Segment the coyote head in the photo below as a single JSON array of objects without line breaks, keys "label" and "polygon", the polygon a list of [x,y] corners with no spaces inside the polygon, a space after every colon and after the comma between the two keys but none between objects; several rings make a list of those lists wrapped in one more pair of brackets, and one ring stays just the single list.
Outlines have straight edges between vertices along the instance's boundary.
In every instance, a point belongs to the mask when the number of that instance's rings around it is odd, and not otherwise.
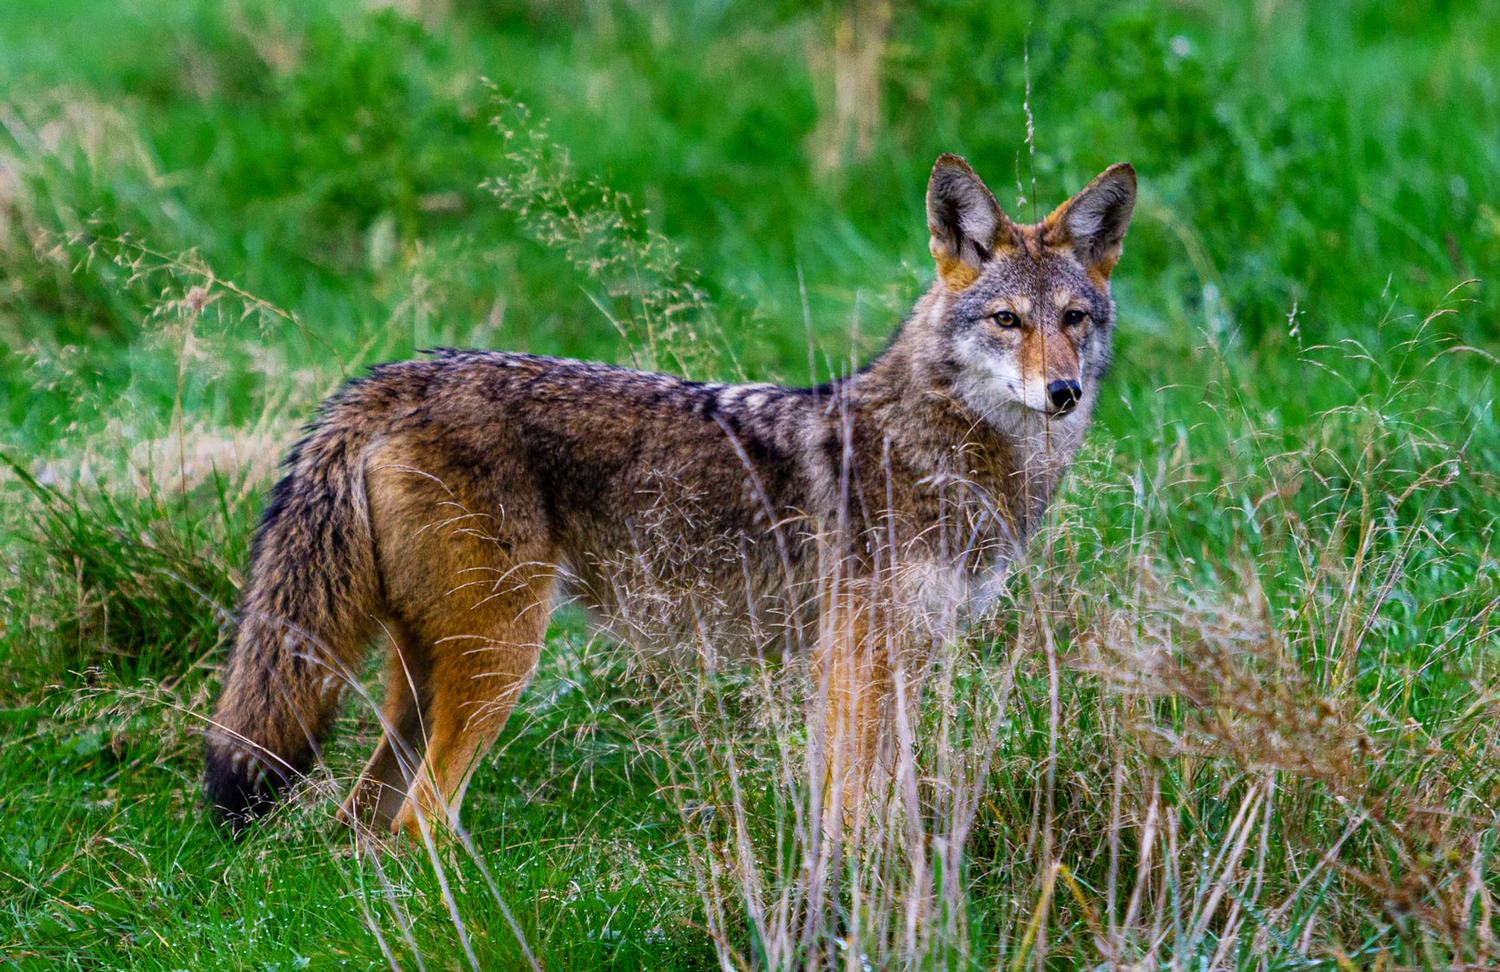
[{"label": "coyote head", "polygon": [[1135,200],[1136,175],[1129,163],[1114,164],[1038,224],[1014,224],[1000,208],[991,192],[963,159],[947,153],[936,160],[927,190],[926,205],[931,251],[939,271],[924,320],[913,322],[932,330],[924,344],[941,355],[959,396],[973,409],[995,422],[1042,414],[1056,421],[1087,417],[1097,396],[1097,383],[1108,362],[1114,311],[1108,279],[1118,259]]}]

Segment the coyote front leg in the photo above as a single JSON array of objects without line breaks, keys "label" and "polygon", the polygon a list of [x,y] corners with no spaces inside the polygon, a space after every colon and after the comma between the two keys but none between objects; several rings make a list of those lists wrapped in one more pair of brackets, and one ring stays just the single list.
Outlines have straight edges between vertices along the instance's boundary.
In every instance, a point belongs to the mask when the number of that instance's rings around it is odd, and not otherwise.
[{"label": "coyote front leg", "polygon": [[821,739],[821,765],[814,768],[823,780],[824,831],[834,835],[842,823],[853,821],[866,804],[877,768],[888,761],[892,658],[894,630],[868,582],[854,582],[831,594],[825,602],[813,667],[813,695],[808,716],[814,740]]}]

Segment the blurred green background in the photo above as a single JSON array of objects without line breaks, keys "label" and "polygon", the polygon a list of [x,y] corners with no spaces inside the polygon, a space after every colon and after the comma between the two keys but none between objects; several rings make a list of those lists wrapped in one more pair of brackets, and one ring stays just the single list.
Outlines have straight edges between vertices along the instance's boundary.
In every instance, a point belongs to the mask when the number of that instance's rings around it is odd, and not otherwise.
[{"label": "blurred green background", "polygon": [[[926,172],[936,153],[955,150],[972,160],[1015,216],[1043,214],[1109,163],[1128,158],[1141,173],[1142,197],[1118,285],[1127,376],[1167,385],[1204,332],[1252,362],[1288,352],[1290,321],[1304,343],[1370,338],[1380,321],[1432,311],[1456,284],[1500,268],[1500,101],[1493,66],[1500,58],[1500,21],[1489,4],[1122,3],[827,5],[704,3],[421,4],[403,11],[338,0],[304,5],[59,2],[0,5],[0,91],[6,92],[0,187],[0,405],[8,447],[49,449],[67,431],[99,426],[86,402],[126,400],[156,418],[177,395],[176,365],[148,354],[141,302],[157,295],[120,288],[118,267],[80,264],[79,246],[55,248],[68,233],[129,234],[166,254],[193,248],[216,274],[297,315],[318,340],[228,329],[227,344],[284,343],[282,368],[324,363],[331,347],[348,368],[436,343],[470,343],[620,359],[616,333],[591,302],[588,281],[523,233],[478,185],[506,168],[485,78],[544,118],[581,178],[595,177],[632,200],[702,278],[746,373],[806,379],[802,283],[823,354],[846,355],[856,314],[866,335],[887,331],[930,273],[921,205]],[[184,407],[215,422],[240,425],[259,415],[274,377],[237,346],[208,374],[187,374]],[[1472,286],[1479,307],[1440,323],[1471,345],[1494,343],[1494,287]],[[1035,153],[1026,146],[1028,64]]]}]

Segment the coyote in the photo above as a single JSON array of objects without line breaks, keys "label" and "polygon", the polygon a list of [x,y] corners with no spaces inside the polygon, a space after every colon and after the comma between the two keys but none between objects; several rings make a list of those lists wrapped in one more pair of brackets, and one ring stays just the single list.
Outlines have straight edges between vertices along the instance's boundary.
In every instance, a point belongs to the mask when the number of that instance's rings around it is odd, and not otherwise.
[{"label": "coyote", "polygon": [[371,642],[388,643],[381,740],[339,813],[343,821],[424,836],[432,825],[453,826],[474,767],[497,737],[539,657],[550,613],[564,597],[584,603],[604,632],[623,641],[684,651],[810,652],[813,771],[829,819],[829,793],[844,793],[846,815],[891,754],[890,712],[896,686],[992,599],[1058,486],[1091,420],[1116,321],[1109,283],[1133,209],[1137,177],[1129,163],[1114,164],[1036,225],[1013,223],[964,159],[946,153],[935,161],[925,207],[937,277],[883,351],[859,371],[816,387],[705,383],[610,366],[507,352],[439,350],[420,360],[380,365],[330,398],[286,461],[252,546],[250,572],[206,747],[206,797],[236,832],[309,767]]}]

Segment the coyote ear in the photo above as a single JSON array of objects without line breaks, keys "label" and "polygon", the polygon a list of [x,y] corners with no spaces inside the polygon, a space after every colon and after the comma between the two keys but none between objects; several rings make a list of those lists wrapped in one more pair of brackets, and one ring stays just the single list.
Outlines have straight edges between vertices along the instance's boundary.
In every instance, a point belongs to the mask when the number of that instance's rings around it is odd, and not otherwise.
[{"label": "coyote ear", "polygon": [[926,206],[931,252],[936,262],[939,275],[950,290],[958,291],[973,283],[983,263],[989,259],[996,244],[996,236],[1003,231],[1008,235],[1011,225],[990,191],[964,160],[956,155],[944,154],[937,159],[932,171],[926,195]]},{"label": "coyote ear", "polygon": [[1122,241],[1131,219],[1136,196],[1137,180],[1135,171],[1129,163],[1117,163],[1107,169],[1047,218],[1045,224],[1049,229],[1049,242],[1070,245],[1085,267],[1107,279],[1120,257]]}]

